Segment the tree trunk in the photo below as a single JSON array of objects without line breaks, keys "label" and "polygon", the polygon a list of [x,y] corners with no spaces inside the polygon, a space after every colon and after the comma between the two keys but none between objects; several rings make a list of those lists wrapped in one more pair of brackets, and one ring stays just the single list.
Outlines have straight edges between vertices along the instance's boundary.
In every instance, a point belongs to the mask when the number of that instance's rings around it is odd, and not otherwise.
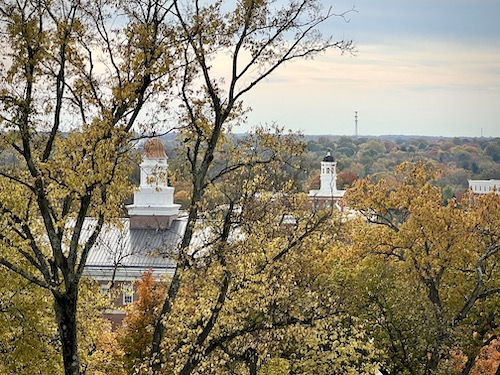
[{"label": "tree trunk", "polygon": [[151,352],[152,368],[153,374],[159,373],[163,360],[161,357],[160,348],[162,339],[163,339],[165,331],[165,327],[163,323],[163,318],[169,314],[172,308],[172,302],[175,298],[180,288],[180,281],[179,268],[177,267],[169,287],[167,297],[164,302],[162,308],[161,312],[155,324],[154,329],[153,335]]},{"label": "tree trunk", "polygon": [[77,285],[73,285],[68,288],[64,294],[58,294],[54,293],[54,303],[60,339],[61,339],[63,353],[64,373],[66,375],[79,375],[79,360],[77,344],[77,326],[76,311],[78,292]]},{"label": "tree trunk", "polygon": [[161,368],[163,360],[160,351],[161,342],[163,339],[165,332],[165,327],[163,323],[163,319],[170,314],[173,305],[181,286],[181,278],[180,274],[187,264],[186,261],[184,252],[188,249],[193,233],[194,224],[196,221],[198,209],[197,208],[197,202],[201,201],[203,189],[198,187],[198,186],[195,180],[191,205],[185,231],[180,246],[180,257],[174,274],[169,286],[167,296],[164,302],[159,316],[155,324],[154,329],[150,356],[153,364],[151,366],[153,374],[158,374]]},{"label": "tree trunk", "polygon": [[473,358],[468,358],[468,359],[462,371],[461,375],[469,375],[475,363],[475,357]]},{"label": "tree trunk", "polygon": [[447,338],[446,329],[446,325],[439,293],[438,284],[434,279],[424,279],[423,279],[428,288],[428,296],[433,305],[437,326],[437,331],[434,346],[426,365],[425,374],[434,374],[436,371],[442,358],[442,354],[441,352],[443,344]]},{"label": "tree trunk", "polygon": [[258,354],[256,350],[252,348],[248,348],[244,353],[244,357],[249,369],[249,375],[257,375],[257,370]]}]

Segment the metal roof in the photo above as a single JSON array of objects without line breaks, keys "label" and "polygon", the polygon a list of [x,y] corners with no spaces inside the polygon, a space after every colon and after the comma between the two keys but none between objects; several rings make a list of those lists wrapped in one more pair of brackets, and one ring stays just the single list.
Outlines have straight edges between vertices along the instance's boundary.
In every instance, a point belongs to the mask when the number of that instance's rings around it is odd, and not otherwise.
[{"label": "metal roof", "polygon": [[[186,219],[175,219],[169,229],[158,230],[144,229],[130,229],[130,222],[128,218],[123,218],[116,224],[108,224],[104,226],[95,244],[89,253],[85,266],[87,270],[94,268],[119,268],[162,269],[175,268],[175,261],[171,258],[175,254],[185,229]],[[81,239],[86,242],[96,225],[96,219],[86,218]]]}]

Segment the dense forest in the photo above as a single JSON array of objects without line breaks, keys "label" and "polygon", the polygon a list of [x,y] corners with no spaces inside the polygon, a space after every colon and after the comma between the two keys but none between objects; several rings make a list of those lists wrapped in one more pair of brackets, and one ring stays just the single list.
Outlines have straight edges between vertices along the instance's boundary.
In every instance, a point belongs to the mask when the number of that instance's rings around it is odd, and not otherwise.
[{"label": "dense forest", "polygon": [[[369,176],[376,180],[393,174],[395,167],[405,161],[423,161],[436,167],[440,172],[434,183],[443,189],[444,200],[454,197],[460,199],[468,187],[468,179],[500,179],[500,138],[459,138],[395,136],[365,137],[356,137],[327,135],[313,136],[302,136],[305,148],[300,158],[300,168],[289,172],[305,192],[319,187],[319,165],[326,153],[331,152],[337,162],[338,178],[337,185],[339,189],[347,189],[354,181]],[[177,160],[177,147],[174,135],[163,138],[174,169],[178,169],[183,160]],[[176,193],[179,202],[186,204],[188,195],[183,182],[182,174],[176,173],[177,179],[173,182],[177,189]],[[138,179],[137,172],[134,180]]]},{"label": "dense forest", "polygon": [[381,178],[388,173],[392,173],[395,166],[405,161],[421,161],[430,162],[440,169],[442,173],[436,183],[446,191],[446,196],[461,194],[468,188],[467,179],[495,179],[500,177],[500,138],[441,138],[419,137],[385,137],[371,138],[329,137],[322,136],[308,140],[307,154],[317,166],[318,156],[330,150],[338,162],[340,186],[349,186],[353,179],[362,178],[371,175]]}]

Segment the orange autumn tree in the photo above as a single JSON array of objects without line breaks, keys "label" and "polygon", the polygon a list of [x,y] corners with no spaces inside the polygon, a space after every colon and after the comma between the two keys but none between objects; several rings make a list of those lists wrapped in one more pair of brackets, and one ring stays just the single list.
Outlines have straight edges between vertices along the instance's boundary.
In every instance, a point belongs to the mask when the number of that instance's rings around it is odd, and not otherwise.
[{"label": "orange autumn tree", "polygon": [[500,374],[500,342],[494,335],[488,340],[489,344],[484,346],[477,357],[473,366],[471,369],[463,368],[468,359],[463,353],[453,353],[453,363],[454,361],[453,371],[458,373],[463,369],[462,373],[466,373],[466,371],[470,371],[470,375],[496,375]]},{"label": "orange autumn tree", "polygon": [[484,375],[493,374],[497,375],[500,374],[500,342],[498,339],[494,339],[490,344],[482,349],[479,355],[475,365],[471,371],[471,375]]},{"label": "orange autumn tree", "polygon": [[123,323],[123,327],[118,333],[118,343],[123,349],[125,353],[124,357],[125,367],[129,372],[133,372],[134,366],[148,358],[153,331],[153,323],[157,318],[159,314],[159,309],[166,293],[166,284],[155,280],[151,271],[147,271],[142,276],[140,280],[136,281],[136,292],[138,296],[138,300],[131,306],[127,310]]}]

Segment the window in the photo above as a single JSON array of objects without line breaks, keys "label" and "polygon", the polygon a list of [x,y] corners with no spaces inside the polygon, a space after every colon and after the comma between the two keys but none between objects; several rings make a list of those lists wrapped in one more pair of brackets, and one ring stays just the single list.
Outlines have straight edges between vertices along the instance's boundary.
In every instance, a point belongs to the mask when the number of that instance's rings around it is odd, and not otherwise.
[{"label": "window", "polygon": [[124,293],[123,303],[126,305],[134,303],[133,302],[133,294]]},{"label": "window", "polygon": [[125,286],[124,284],[123,291],[123,304],[126,305],[132,304],[134,300],[134,291],[132,285]]}]

